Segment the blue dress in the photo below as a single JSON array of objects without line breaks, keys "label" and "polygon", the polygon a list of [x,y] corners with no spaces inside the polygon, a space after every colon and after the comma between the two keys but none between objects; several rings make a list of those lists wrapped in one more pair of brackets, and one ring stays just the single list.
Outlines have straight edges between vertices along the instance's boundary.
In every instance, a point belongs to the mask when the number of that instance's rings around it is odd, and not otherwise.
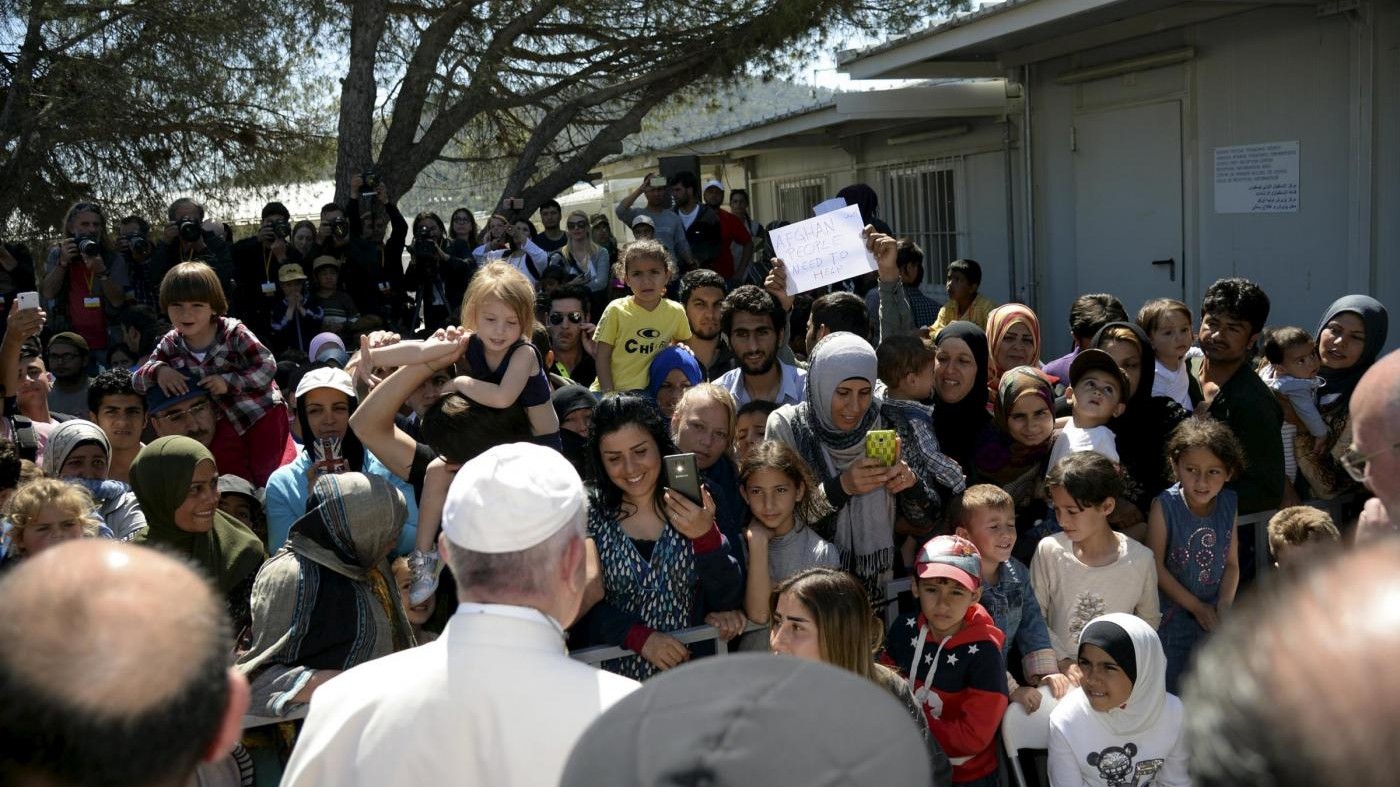
[{"label": "blue dress", "polygon": [[[1233,490],[1222,488],[1209,515],[1201,518],[1190,512],[1179,482],[1158,495],[1167,528],[1167,554],[1164,562],[1168,572],[1192,594],[1206,604],[1216,605],[1231,543],[1238,507],[1238,498]],[[1158,632],[1167,658],[1166,687],[1168,692],[1178,693],[1180,679],[1190,662],[1194,649],[1206,633],[1190,612],[1161,592],[1160,597],[1162,617]]]}]

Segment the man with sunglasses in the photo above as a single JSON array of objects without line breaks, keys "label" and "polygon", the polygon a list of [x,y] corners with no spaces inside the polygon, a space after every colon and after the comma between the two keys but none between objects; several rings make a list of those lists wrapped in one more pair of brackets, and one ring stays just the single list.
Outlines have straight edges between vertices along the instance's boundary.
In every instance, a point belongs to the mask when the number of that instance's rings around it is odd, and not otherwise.
[{"label": "man with sunglasses", "polygon": [[[267,477],[257,478],[243,443],[233,426],[222,418],[206,390],[198,385],[198,378],[187,370],[181,370],[187,379],[186,393],[168,396],[157,386],[152,386],[146,394],[148,420],[157,437],[176,435],[185,436],[195,440],[210,450],[221,473],[226,473],[252,480],[258,486],[266,486]],[[297,447],[288,436],[278,466],[288,464],[296,458]]]},{"label": "man with sunglasses", "polygon": [[591,340],[594,327],[590,318],[588,291],[582,285],[570,285],[559,286],[550,293],[546,324],[549,333],[555,361],[554,372],[587,388],[596,379],[596,364],[590,348],[594,346]]},{"label": "man with sunglasses", "polygon": [[1400,530],[1400,350],[1384,356],[1369,369],[1357,384],[1350,405],[1353,422],[1352,443],[1341,458],[1342,464],[1354,479],[1365,484],[1376,497],[1367,502],[1359,521],[1359,534],[1373,535]]}]

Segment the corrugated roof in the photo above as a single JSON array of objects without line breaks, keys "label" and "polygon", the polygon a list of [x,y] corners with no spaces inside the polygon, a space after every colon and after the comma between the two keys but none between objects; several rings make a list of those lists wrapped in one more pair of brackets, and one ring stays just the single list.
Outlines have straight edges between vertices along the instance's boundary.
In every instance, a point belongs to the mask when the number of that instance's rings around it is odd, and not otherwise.
[{"label": "corrugated roof", "polygon": [[1035,0],[1008,0],[1000,3],[984,5],[974,11],[958,15],[951,19],[898,38],[894,38],[868,48],[838,52],[837,61],[838,67],[884,52],[922,40],[971,23],[1005,12],[1013,8],[1035,2]]}]

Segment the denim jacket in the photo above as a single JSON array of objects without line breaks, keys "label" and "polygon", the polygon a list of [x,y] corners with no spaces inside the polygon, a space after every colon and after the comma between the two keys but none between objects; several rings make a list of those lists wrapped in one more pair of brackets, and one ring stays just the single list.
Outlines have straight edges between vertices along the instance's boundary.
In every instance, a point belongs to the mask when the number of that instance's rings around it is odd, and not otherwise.
[{"label": "denim jacket", "polygon": [[1007,654],[1014,638],[1024,656],[1039,650],[1052,648],[1047,627],[1030,583],[1029,572],[1025,565],[1015,558],[1011,558],[1001,564],[998,584],[985,584],[980,602],[992,616],[996,626],[1004,633],[1003,656]]}]

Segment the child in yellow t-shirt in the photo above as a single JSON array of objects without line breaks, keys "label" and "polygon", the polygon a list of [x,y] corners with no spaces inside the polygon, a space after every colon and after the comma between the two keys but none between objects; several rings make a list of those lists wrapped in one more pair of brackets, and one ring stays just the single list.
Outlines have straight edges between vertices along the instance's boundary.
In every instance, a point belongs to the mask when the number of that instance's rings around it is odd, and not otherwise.
[{"label": "child in yellow t-shirt", "polygon": [[594,338],[597,343],[596,359],[597,376],[592,390],[604,392],[642,389],[647,386],[649,365],[654,355],[674,342],[689,339],[691,334],[684,308],[680,304],[665,297],[666,288],[674,272],[674,263],[665,248],[655,240],[634,241],[623,250],[620,262],[626,282],[633,294],[610,302],[599,320]]}]

